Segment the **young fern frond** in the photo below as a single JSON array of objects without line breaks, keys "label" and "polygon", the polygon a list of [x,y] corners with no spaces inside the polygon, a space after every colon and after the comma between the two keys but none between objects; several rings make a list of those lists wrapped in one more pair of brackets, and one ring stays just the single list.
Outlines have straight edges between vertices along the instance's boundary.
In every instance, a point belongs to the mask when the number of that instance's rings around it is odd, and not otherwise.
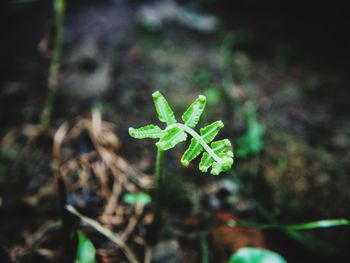
[{"label": "young fern frond", "polygon": [[232,148],[230,141],[226,139],[212,142],[220,130],[224,125],[222,121],[216,121],[200,129],[199,134],[193,129],[198,123],[206,104],[206,97],[201,95],[191,104],[182,116],[183,123],[177,123],[175,116],[167,101],[159,91],[152,94],[159,121],[167,123],[167,127],[163,130],[159,127],[152,124],[139,128],[129,128],[129,135],[137,139],[150,138],[160,138],[156,145],[162,152],[172,148],[179,143],[186,140],[189,134],[192,138],[189,146],[181,158],[181,162],[184,166],[188,166],[190,162],[203,152],[199,167],[199,171],[206,172],[212,166],[211,174],[216,175],[228,170],[233,166],[233,153],[230,149]]}]

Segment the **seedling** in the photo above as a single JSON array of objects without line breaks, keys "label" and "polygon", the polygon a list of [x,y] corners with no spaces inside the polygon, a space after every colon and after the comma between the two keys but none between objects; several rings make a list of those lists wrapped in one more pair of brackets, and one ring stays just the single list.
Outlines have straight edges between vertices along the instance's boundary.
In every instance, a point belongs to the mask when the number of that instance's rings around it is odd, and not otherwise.
[{"label": "seedling", "polygon": [[152,124],[139,128],[129,128],[129,132],[130,136],[139,139],[147,138],[160,139],[156,144],[157,148],[156,171],[156,188],[157,190],[154,226],[158,225],[161,220],[161,200],[160,191],[163,179],[163,163],[164,151],[169,150],[179,143],[186,140],[189,134],[192,137],[191,142],[181,159],[181,163],[186,166],[199,155],[203,152],[199,166],[199,170],[206,173],[211,166],[211,174],[217,175],[230,169],[233,164],[233,153],[230,149],[232,143],[227,139],[213,141],[219,131],[224,125],[222,121],[216,121],[211,124],[206,126],[200,130],[199,134],[193,129],[198,123],[206,104],[206,97],[201,95],[192,103],[181,117],[184,123],[177,122],[174,114],[167,101],[159,91],[155,91],[152,95],[159,121],[166,123],[166,127],[163,129],[156,125]]},{"label": "seedling", "polygon": [[94,246],[90,240],[89,240],[85,234],[79,231],[78,232],[78,240],[79,240],[76,258],[76,262],[79,263],[94,263],[95,261],[96,254],[96,250]]},{"label": "seedling", "polygon": [[258,122],[256,114],[256,107],[253,102],[249,101],[247,104],[247,132],[242,136],[238,140],[238,145],[237,152],[238,156],[242,157],[246,157],[250,154],[258,154],[262,150],[264,146],[263,137],[265,133],[265,129],[263,125]]},{"label": "seedling", "polygon": [[244,247],[239,249],[236,253],[232,255],[229,261],[229,263],[260,263],[264,262],[275,263],[287,263],[285,259],[284,259],[278,254],[274,252],[264,249],[258,248]]},{"label": "seedling", "polygon": [[206,97],[201,95],[191,104],[182,116],[183,123],[177,122],[173,112],[167,101],[159,91],[155,91],[152,95],[159,120],[167,125],[163,130],[159,126],[151,124],[137,129],[133,128],[129,128],[129,135],[138,139],[148,138],[159,139],[156,145],[158,149],[157,161],[160,157],[159,154],[172,148],[179,143],[186,140],[189,134],[192,138],[189,146],[181,158],[181,162],[184,166],[188,166],[190,162],[203,152],[201,160],[199,164],[199,170],[206,173],[211,166],[211,174],[217,175],[230,169],[233,163],[233,153],[230,149],[232,143],[227,139],[213,141],[219,131],[224,125],[222,121],[216,121],[200,129],[199,134],[194,130],[206,105]]},{"label": "seedling", "polygon": [[130,204],[146,205],[149,204],[151,202],[151,198],[148,194],[144,193],[126,193],[123,198],[124,202]]}]

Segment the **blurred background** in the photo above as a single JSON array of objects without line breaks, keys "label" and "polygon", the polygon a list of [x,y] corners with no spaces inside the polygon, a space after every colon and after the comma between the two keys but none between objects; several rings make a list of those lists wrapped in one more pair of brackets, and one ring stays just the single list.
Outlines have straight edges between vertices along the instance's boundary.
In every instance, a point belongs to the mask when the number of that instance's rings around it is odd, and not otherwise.
[{"label": "blurred background", "polygon": [[[348,262],[349,226],[297,231],[287,230],[283,226],[325,219],[350,218],[350,144],[349,37],[350,21],[346,7],[333,3],[296,1],[284,2],[279,1],[171,0],[158,1],[124,0],[14,0],[0,2],[0,262],[70,262],[65,256],[59,223],[60,215],[59,195],[55,183],[55,172],[61,168],[66,172],[67,201],[117,233],[127,232],[128,241],[138,257],[146,260],[143,247],[151,247],[152,262],[228,262],[231,255],[246,246],[264,248],[277,252],[289,262]],[[181,167],[180,158],[186,147],[180,146],[167,153],[165,165],[166,182],[162,192],[164,219],[157,241],[148,241],[154,200],[138,215],[137,209],[124,200],[115,205],[113,212],[107,211],[113,200],[121,200],[124,193],[142,191],[154,196],[154,190],[143,186],[140,180],[153,181],[156,148],[153,140],[134,140],[128,134],[128,128],[157,122],[151,95],[156,90],[162,91],[178,117],[199,94],[207,96],[207,106],[200,123],[201,127],[220,118],[226,124],[218,137],[230,139],[234,147],[235,163],[230,171],[217,177],[198,172],[196,160],[189,168]],[[97,262],[128,262],[120,251],[88,228],[87,234],[97,249]],[[212,222],[241,222],[256,223],[253,227],[234,227]],[[138,221],[130,233],[125,231],[136,214]],[[112,166],[101,152],[102,147],[115,162]],[[69,126],[69,133],[60,133],[63,122]],[[89,154],[97,152],[96,159],[83,159]],[[96,122],[101,126],[98,135],[94,129]],[[264,223],[276,226],[263,228]],[[55,155],[55,145],[61,154]]]}]

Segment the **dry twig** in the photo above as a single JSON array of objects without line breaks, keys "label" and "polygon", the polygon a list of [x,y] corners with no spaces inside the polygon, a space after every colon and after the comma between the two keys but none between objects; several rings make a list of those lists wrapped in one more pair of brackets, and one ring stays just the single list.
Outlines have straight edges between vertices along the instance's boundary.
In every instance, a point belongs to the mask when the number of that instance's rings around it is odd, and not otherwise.
[{"label": "dry twig", "polygon": [[118,245],[123,251],[128,260],[133,263],[139,263],[139,262],[136,258],[133,252],[125,242],[117,235],[110,230],[104,227],[98,222],[79,213],[73,206],[67,204],[66,208],[69,212],[75,215],[81,219],[84,222],[92,227],[97,231]]}]

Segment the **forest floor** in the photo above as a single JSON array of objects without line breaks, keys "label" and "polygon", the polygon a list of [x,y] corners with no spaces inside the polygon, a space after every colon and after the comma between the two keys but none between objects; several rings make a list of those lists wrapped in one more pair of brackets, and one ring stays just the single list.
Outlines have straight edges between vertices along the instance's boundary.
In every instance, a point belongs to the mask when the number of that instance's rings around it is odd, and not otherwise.
[{"label": "forest floor", "polygon": [[[21,30],[6,33],[7,39],[1,50],[3,60],[0,97],[1,138],[0,145],[0,257],[16,262],[69,262],[63,229],[60,223],[60,199],[56,184],[57,172],[64,180],[67,193],[66,202],[113,231],[126,241],[138,258],[147,262],[150,252],[153,262],[227,262],[231,254],[245,246],[265,247],[281,254],[289,262],[345,262],[350,256],[347,246],[350,237],[348,227],[329,228],[307,231],[289,232],[279,228],[265,229],[228,226],[225,222],[250,222],[279,225],[302,223],[316,220],[349,217],[350,127],[346,81],[341,74],[301,59],[293,59],[293,46],[271,46],[254,36],[254,32],[232,28],[224,23],[216,23],[218,18],[197,13],[171,2],[144,7],[121,4],[94,4],[82,7],[72,6],[67,12],[66,32],[59,84],[50,131],[43,134],[38,125],[47,93],[48,55],[37,49],[39,42],[46,46],[50,29],[45,33],[44,28],[48,15],[42,12],[30,26],[18,20],[13,27]],[[225,125],[218,137],[230,139],[234,146],[235,160],[232,170],[216,177],[197,170],[198,161],[186,168],[181,166],[180,159],[185,147],[176,147],[166,154],[163,185],[160,205],[163,209],[162,223],[154,227],[152,209],[157,199],[153,187],[156,153],[154,140],[135,140],[128,135],[128,127],[140,127],[150,123],[158,123],[151,95],[155,90],[160,90],[179,117],[199,94],[207,95],[207,106],[200,123],[201,127],[220,118]],[[123,251],[86,224],[79,224],[64,212],[70,224],[84,232],[95,245],[99,262],[127,262]],[[153,202],[142,205],[128,203],[125,199],[127,193],[149,193]],[[18,7],[12,14],[38,15],[35,7]],[[178,16],[179,11],[193,15],[191,22]],[[157,9],[157,23],[149,19],[149,13]],[[26,43],[21,42],[21,35],[30,37]]]}]

